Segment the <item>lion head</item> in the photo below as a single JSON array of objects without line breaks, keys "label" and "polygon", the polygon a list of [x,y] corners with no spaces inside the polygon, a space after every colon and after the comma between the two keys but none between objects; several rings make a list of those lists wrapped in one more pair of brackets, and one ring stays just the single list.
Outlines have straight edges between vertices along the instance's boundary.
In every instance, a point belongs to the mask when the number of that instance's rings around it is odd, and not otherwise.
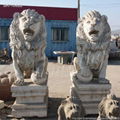
[{"label": "lion head", "polygon": [[63,101],[62,102],[58,109],[58,120],[70,120],[78,118],[78,119],[85,116],[85,111],[80,100],[77,98],[73,97],[69,97],[67,98]]},{"label": "lion head", "polygon": [[109,95],[106,96],[108,97],[104,97],[100,103],[99,106],[98,110],[99,108],[99,117],[102,118],[107,118],[111,120],[112,119],[118,119],[116,118],[120,117],[120,109],[119,102],[116,97],[117,96],[113,95],[109,94]]},{"label": "lion head", "polygon": [[23,45],[24,47],[24,43],[27,42],[31,42],[38,39],[41,40],[45,40],[45,35],[46,37],[45,32],[46,34],[45,29],[45,20],[44,16],[39,14],[34,10],[27,9],[25,10],[24,11],[20,13],[16,13],[14,14],[12,23],[10,27],[10,40],[11,38],[10,45],[11,47],[15,46],[19,49],[20,47],[21,49]]},{"label": "lion head", "polygon": [[81,20],[77,28],[77,38],[84,40],[88,41],[86,42],[94,43],[94,44],[99,42],[100,41],[104,40],[103,41],[109,40],[107,39],[110,38],[110,28],[107,22],[107,17],[103,15],[102,16],[99,12],[95,11],[91,11],[87,13]]}]

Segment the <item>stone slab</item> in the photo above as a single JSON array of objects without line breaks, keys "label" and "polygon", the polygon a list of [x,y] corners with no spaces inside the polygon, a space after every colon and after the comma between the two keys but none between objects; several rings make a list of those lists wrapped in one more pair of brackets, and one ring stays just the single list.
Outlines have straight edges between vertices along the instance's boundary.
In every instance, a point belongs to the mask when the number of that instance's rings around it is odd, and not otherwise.
[{"label": "stone slab", "polygon": [[73,81],[73,86],[76,86],[81,92],[81,90],[84,91],[90,91],[95,92],[107,90],[111,89],[111,84],[109,83],[104,84],[100,83],[83,83],[79,82],[76,80],[77,81]]},{"label": "stone slab", "polygon": [[83,102],[83,105],[87,114],[98,114],[98,106],[99,102]]},{"label": "stone slab", "polygon": [[22,97],[27,96],[45,96],[48,92],[48,87],[44,85],[42,86],[43,85],[30,84],[26,86],[18,86],[12,85],[11,88],[12,96],[15,97],[21,97],[24,96]]},{"label": "stone slab", "polygon": [[73,96],[72,94],[76,94],[74,95],[78,94],[76,95],[83,101],[88,102],[89,101],[94,102],[98,101],[98,102],[102,100],[102,98],[106,96],[106,95],[110,93],[110,90],[102,91],[93,91],[95,92],[88,90],[90,91],[84,91],[77,89],[79,88],[73,87],[71,89],[71,93],[69,93]]},{"label": "stone slab", "polygon": [[17,110],[33,110],[33,111],[37,109],[47,109],[47,104],[43,103],[39,104],[41,103],[38,103],[34,104],[13,104],[12,109]]},{"label": "stone slab", "polygon": [[31,85],[23,86],[18,86],[12,85],[11,90],[13,92],[23,92],[36,91],[41,91],[45,92],[47,88],[47,86],[42,85],[30,84]]},{"label": "stone slab", "polygon": [[24,109],[26,110],[16,110],[18,111],[14,110],[12,111],[12,115],[17,118],[18,118],[27,117],[25,116],[30,117],[46,117],[47,115],[47,109],[42,109],[32,110],[28,110]]},{"label": "stone slab", "polygon": [[27,103],[43,103],[45,101],[45,97],[43,96],[30,96],[20,97],[20,96],[16,98],[16,103],[22,104]]},{"label": "stone slab", "polygon": [[12,97],[18,97],[22,96],[20,97],[31,96],[45,96],[46,94],[47,93],[39,92],[35,92],[37,93],[33,92],[35,93],[31,92],[27,92],[29,93],[23,92],[24,93],[15,92],[17,93],[12,93]]}]

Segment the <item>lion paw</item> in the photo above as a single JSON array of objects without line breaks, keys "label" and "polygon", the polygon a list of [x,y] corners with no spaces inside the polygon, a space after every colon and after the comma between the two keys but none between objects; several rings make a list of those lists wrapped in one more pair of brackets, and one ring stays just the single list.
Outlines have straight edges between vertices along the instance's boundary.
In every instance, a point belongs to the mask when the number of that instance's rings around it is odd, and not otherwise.
[{"label": "lion paw", "polygon": [[34,83],[39,85],[43,85],[46,84],[47,80],[47,76],[45,77],[39,77],[41,76],[35,73],[32,73],[31,78],[31,79],[33,82]]},{"label": "lion paw", "polygon": [[83,77],[87,77],[91,76],[92,73],[91,72],[89,69],[84,69],[80,71],[80,73]]},{"label": "lion paw", "polygon": [[85,71],[79,71],[77,74],[77,79],[78,77],[79,81],[84,82],[90,82],[92,80],[93,76],[91,72],[89,70],[87,71],[83,70]]},{"label": "lion paw", "polygon": [[16,80],[13,84],[17,86],[23,86],[24,84],[24,80],[18,80],[20,79]]}]

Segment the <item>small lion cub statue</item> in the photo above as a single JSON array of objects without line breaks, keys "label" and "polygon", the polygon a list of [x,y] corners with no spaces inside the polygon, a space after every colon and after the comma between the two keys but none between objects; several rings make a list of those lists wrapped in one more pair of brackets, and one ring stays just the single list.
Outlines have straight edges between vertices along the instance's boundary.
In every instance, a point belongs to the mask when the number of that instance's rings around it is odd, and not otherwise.
[{"label": "small lion cub statue", "polygon": [[99,112],[99,116],[98,116],[97,120],[101,120],[105,119],[110,120],[120,120],[120,110],[119,101],[117,99],[115,95],[110,94],[108,95],[106,96],[108,97],[104,97],[100,103],[98,107]]},{"label": "small lion cub statue", "polygon": [[75,97],[67,97],[66,99],[62,101],[62,102],[58,109],[58,120],[66,120],[79,119],[84,117],[85,115],[85,111],[83,106],[82,105],[81,101]]},{"label": "small lion cub statue", "polygon": [[16,85],[24,85],[25,81],[24,78],[29,79],[34,83],[40,85],[46,84],[47,82],[48,73],[47,72],[47,64],[48,62],[45,54],[46,42],[46,36],[45,21],[45,17],[34,10],[28,9],[27,9],[19,13],[15,13],[13,19],[13,20],[10,26],[10,45],[12,49],[12,53],[13,65],[16,77],[17,78],[15,82],[13,83]]}]

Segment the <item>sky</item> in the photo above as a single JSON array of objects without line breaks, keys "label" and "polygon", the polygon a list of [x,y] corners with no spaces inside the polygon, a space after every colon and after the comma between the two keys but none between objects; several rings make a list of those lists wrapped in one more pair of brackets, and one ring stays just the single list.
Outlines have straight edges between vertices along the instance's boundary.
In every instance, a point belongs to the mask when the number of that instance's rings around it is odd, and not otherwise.
[{"label": "sky", "polygon": [[[91,10],[95,10],[99,11],[103,16],[103,14],[107,16],[108,17],[108,21],[110,25],[112,30],[116,30],[120,29],[120,0],[80,0],[80,15],[81,17],[85,15],[84,14]],[[0,4],[11,5],[24,5],[37,6],[41,6],[58,7],[64,7],[73,8],[77,8],[77,4],[78,0],[0,0]]]}]

